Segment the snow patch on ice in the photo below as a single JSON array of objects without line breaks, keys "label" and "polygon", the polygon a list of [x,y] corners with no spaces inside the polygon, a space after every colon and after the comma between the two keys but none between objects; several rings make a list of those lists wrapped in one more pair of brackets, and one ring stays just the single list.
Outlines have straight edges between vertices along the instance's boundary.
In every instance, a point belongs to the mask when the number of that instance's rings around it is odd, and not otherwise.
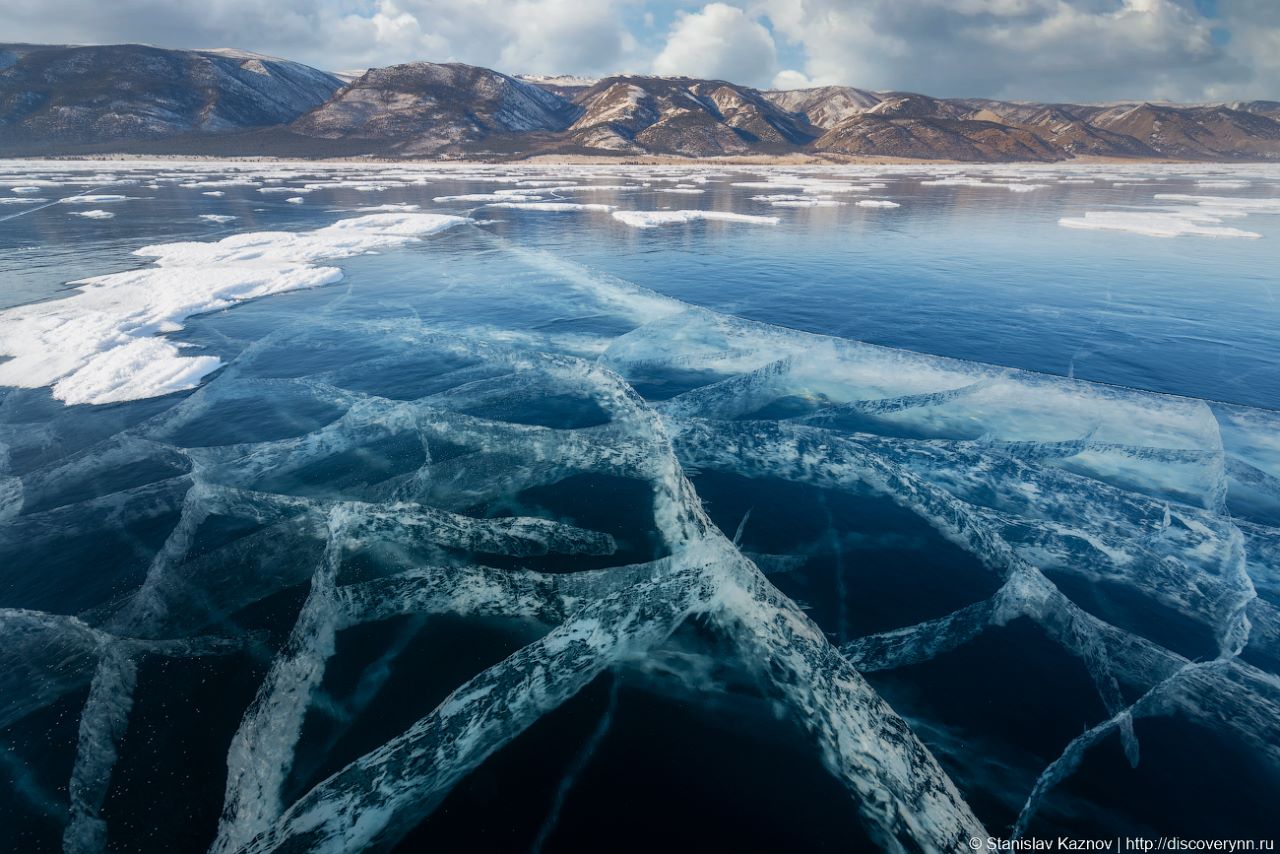
[{"label": "snow patch on ice", "polygon": [[457,202],[499,202],[509,200],[512,194],[506,193],[475,193],[473,194],[449,195],[433,197],[433,201],[438,203]]},{"label": "snow patch on ice", "polygon": [[778,217],[750,215],[718,211],[690,210],[675,210],[671,211],[616,211],[612,213],[613,218],[629,226],[639,228],[651,228],[665,225],[689,223],[699,220],[734,222],[767,225],[777,225],[780,221]]},{"label": "snow patch on ice", "polygon": [[872,189],[870,185],[856,184],[839,181],[810,178],[780,178],[763,181],[734,182],[732,186],[745,189],[791,189],[813,194],[848,193],[866,192]]},{"label": "snow patch on ice", "polygon": [[752,201],[766,202],[775,207],[833,207],[842,206],[846,203],[832,199],[828,196],[809,195],[776,194],[752,196]]},{"label": "snow patch on ice", "polygon": [[26,305],[0,312],[0,354],[13,357],[0,365],[0,384],[30,388],[52,385],[54,397],[69,404],[98,404],[156,396],[192,388],[222,363],[214,356],[182,356],[177,345],[156,336],[179,330],[188,317],[259,297],[340,281],[342,270],[316,263],[400,245],[469,221],[462,217],[427,214],[377,214],[342,220],[311,232],[254,232],[234,235],[215,242],[180,242],[143,247],[134,254],[154,260],[152,266],[78,281],[78,293],[65,299]]},{"label": "snow patch on ice", "polygon": [[1029,192],[1045,188],[1049,185],[1044,184],[985,181],[981,179],[962,176],[955,176],[929,180],[924,180],[919,183],[923,186],[946,186],[992,188],[1002,188],[1012,192]]},{"label": "snow patch on ice", "polygon": [[195,189],[203,187],[255,187],[261,185],[258,181],[243,179],[224,179],[220,180],[206,180],[196,181],[180,184],[180,187],[188,189]]},{"label": "snow patch on ice", "polygon": [[123,195],[107,194],[90,194],[88,195],[78,195],[61,198],[60,202],[67,204],[93,204],[119,202],[129,200],[133,197]]},{"label": "snow patch on ice", "polygon": [[1166,238],[1189,235],[1222,238],[1260,238],[1260,234],[1217,224],[1221,222],[1221,218],[1190,215],[1183,211],[1088,211],[1081,217],[1065,217],[1058,220],[1061,226],[1077,229],[1122,231],[1149,236]]},{"label": "snow patch on ice", "polygon": [[535,211],[560,212],[583,211],[606,212],[615,210],[616,206],[601,204],[592,204],[557,202],[507,202],[490,203],[488,207],[526,210]]},{"label": "snow patch on ice", "polygon": [[1211,209],[1216,213],[1233,211],[1240,215],[1255,213],[1280,213],[1280,198],[1250,198],[1168,193],[1157,193],[1153,198],[1163,201],[1181,202]]}]

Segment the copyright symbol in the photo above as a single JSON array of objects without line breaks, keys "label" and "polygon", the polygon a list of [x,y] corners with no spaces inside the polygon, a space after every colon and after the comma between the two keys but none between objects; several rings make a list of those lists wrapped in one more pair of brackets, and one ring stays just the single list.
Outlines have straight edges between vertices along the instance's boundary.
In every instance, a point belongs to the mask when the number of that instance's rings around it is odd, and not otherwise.
[{"label": "copyright symbol", "polygon": [[975,836],[969,839],[969,844],[970,848],[976,851],[981,849],[982,845],[982,841],[979,837]]}]

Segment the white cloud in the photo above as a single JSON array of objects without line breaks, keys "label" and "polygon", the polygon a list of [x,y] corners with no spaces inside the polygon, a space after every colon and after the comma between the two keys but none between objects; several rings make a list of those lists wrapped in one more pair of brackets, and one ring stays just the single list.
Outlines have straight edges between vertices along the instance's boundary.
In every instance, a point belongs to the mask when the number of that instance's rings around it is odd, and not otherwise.
[{"label": "white cloud", "polygon": [[666,45],[653,61],[653,71],[660,75],[677,75],[724,80],[751,85],[767,85],[777,69],[777,56],[775,44],[769,30],[737,7],[717,2],[706,5],[699,12],[680,15],[671,29]]},{"label": "white cloud", "polygon": [[62,43],[146,42],[171,47],[236,47],[270,53],[328,69],[376,66],[419,60],[466,62],[515,73],[606,73],[636,59],[637,44],[619,12],[625,0],[394,0],[353,3],[348,0],[175,0],[120,0],[107,4],[83,0],[8,0],[0,6],[0,31],[13,40]]},{"label": "white cloud", "polygon": [[468,62],[512,73],[607,73],[636,51],[636,40],[620,21],[618,0],[595,0],[586,4],[573,0],[470,0],[464,3],[453,0],[376,0],[371,14],[343,16],[341,25],[347,52],[358,55],[347,64],[383,64],[421,59]]},{"label": "white cloud", "polygon": [[1230,12],[1221,21],[1204,17],[1190,0],[858,0],[759,0],[776,33],[805,54],[804,72],[819,84],[844,83],[877,89],[906,89],[938,95],[1091,100],[1130,98],[1199,99],[1230,89],[1255,98],[1280,89],[1274,47],[1280,26],[1257,27],[1265,6],[1280,7],[1271,0],[1238,0],[1258,8],[1246,15],[1254,24],[1230,25]]},{"label": "white cloud", "polygon": [[770,88],[781,90],[801,89],[810,88],[817,85],[815,81],[803,73],[793,69],[786,69],[777,73],[770,84]]},{"label": "white cloud", "polygon": [[[6,0],[0,4],[0,32],[5,40],[62,43],[144,42],[171,47],[236,47],[270,53],[330,69],[379,66],[415,60],[458,61],[514,72],[600,75],[628,68],[728,79],[754,85],[796,86],[841,83],[867,88],[923,91],[929,94],[1072,100],[1154,99],[1225,100],[1280,97],[1280,0],[1218,0],[1218,17],[1206,17],[1193,0],[725,0],[696,8],[690,0],[273,0]],[[697,10],[673,14],[680,5]]]}]

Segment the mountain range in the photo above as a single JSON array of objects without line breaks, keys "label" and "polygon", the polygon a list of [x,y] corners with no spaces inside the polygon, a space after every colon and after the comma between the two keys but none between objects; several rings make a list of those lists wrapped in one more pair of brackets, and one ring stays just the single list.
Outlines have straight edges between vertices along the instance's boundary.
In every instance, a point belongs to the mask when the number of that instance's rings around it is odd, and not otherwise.
[{"label": "mountain range", "polygon": [[623,75],[600,79],[520,77],[458,63],[416,62],[339,75],[294,62],[236,50],[173,50],[141,45],[71,46],[0,44],[0,157],[114,153],[504,159],[547,154],[634,157],[657,155],[691,157],[807,155],[834,161],[854,157],[979,161],[1055,161],[1083,157],[1266,161],[1280,159],[1280,102],[1260,101],[1194,105],[1137,102],[1099,105],[937,98],[906,92],[877,92],[841,86],[782,91],[760,90],[720,80]]}]

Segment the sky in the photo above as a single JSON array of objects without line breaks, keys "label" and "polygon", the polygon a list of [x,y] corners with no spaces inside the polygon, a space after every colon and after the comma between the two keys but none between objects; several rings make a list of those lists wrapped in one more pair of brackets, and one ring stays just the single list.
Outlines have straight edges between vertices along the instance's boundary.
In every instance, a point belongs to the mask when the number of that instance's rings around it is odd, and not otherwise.
[{"label": "sky", "polygon": [[182,48],[233,47],[280,56],[336,72],[419,60],[467,62],[510,73],[567,74],[594,77],[623,72],[716,78],[759,87],[789,88],[841,84],[876,90],[918,91],[936,96],[1096,102],[1128,99],[1185,101],[1280,100],[1280,0],[729,0],[707,3],[682,0],[110,0],[5,0],[0,5],[0,39],[42,43],[143,43]]}]

